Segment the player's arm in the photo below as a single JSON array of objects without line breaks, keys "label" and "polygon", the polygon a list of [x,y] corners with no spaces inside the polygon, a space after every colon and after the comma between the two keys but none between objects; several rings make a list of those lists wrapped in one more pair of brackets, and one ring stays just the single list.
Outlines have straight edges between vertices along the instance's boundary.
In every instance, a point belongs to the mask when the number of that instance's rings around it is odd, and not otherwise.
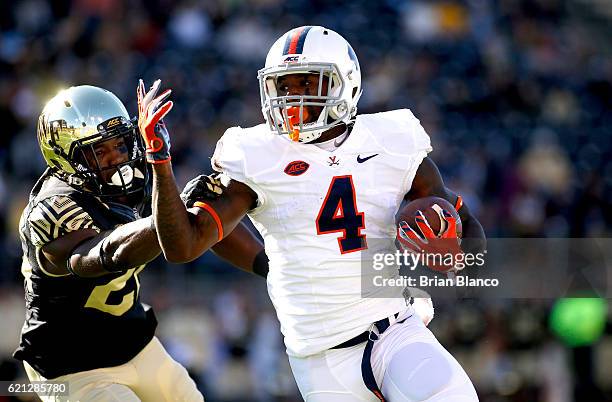
[{"label": "player's arm", "polygon": [[71,274],[83,277],[95,277],[127,270],[149,262],[159,255],[160,251],[157,241],[157,236],[151,218],[145,218],[119,226],[115,229],[99,233],[92,229],[84,229],[70,232],[44,245],[40,250],[39,258],[44,270],[53,275],[62,275]]},{"label": "player's arm", "polygon": [[[259,275],[265,278],[269,270],[268,263],[268,259],[261,242],[242,222],[236,228],[221,241],[211,248],[214,253],[235,266],[245,271]],[[182,202],[188,209],[194,206],[195,202],[205,202],[218,199],[223,194],[225,187],[223,183],[225,178],[217,174],[199,175],[188,182],[180,195]]]},{"label": "player's arm", "polygon": [[437,166],[431,158],[425,157],[418,168],[410,190],[404,198],[410,201],[419,198],[430,196],[436,196],[448,200],[451,204],[455,205],[460,217],[463,228],[463,240],[460,246],[464,252],[475,253],[481,252],[485,249],[486,243],[485,233],[479,221],[473,216],[468,207],[459,196],[445,186],[441,175]]},{"label": "player's arm", "polygon": [[174,105],[171,101],[165,101],[172,91],[167,90],[157,97],[160,81],[156,81],[148,92],[145,91],[144,83],[140,80],[137,90],[139,117],[139,129],[146,146],[146,159],[153,167],[153,189],[152,204],[154,220],[160,245],[166,259],[171,262],[178,263],[191,261],[199,256],[234,230],[241,220],[256,201],[256,195],[249,187],[239,182],[233,181],[229,183],[225,192],[218,199],[195,203],[193,208],[186,209],[180,197],[172,169],[170,153],[170,141],[169,134],[162,120]]},{"label": "player's arm", "polygon": [[241,222],[226,238],[212,247],[212,251],[217,255],[237,267],[247,272],[266,277],[269,269],[268,264],[268,258],[266,254],[262,242]]},{"label": "player's arm", "polygon": [[[198,257],[235,229],[256,200],[256,196],[252,190],[240,182],[231,181],[222,195],[217,199],[204,202],[197,202],[194,207],[186,209],[180,197],[172,171],[171,162],[153,165],[153,214],[158,232],[159,243],[166,259],[171,262],[176,263],[188,262]],[[248,265],[241,261],[240,266]]]}]

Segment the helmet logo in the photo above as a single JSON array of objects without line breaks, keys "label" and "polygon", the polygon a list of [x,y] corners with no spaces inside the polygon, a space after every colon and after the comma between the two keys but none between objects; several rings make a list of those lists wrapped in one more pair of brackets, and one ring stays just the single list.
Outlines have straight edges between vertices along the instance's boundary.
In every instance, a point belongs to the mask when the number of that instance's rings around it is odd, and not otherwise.
[{"label": "helmet logo", "polygon": [[109,120],[106,126],[107,129],[115,126],[119,124],[120,124],[120,118],[116,117],[118,118],[114,118],[110,120]]},{"label": "helmet logo", "polygon": [[286,63],[293,63],[298,62],[300,56],[298,55],[292,55],[294,56],[289,56],[284,59],[283,62]]},{"label": "helmet logo", "polygon": [[115,117],[101,123],[98,127],[99,127],[99,130],[109,130],[123,123],[123,121],[121,117]]},{"label": "helmet logo", "polygon": [[304,173],[308,170],[309,166],[310,165],[306,162],[298,160],[299,161],[293,161],[288,164],[284,170],[284,171],[287,175],[294,176],[298,176]]}]

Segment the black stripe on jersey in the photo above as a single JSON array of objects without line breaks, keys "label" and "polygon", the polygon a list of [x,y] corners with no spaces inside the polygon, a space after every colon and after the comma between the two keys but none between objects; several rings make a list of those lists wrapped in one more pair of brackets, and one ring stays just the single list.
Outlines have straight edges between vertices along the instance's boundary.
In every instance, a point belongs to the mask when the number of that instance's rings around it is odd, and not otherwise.
[{"label": "black stripe on jersey", "polygon": [[52,234],[54,227],[53,223],[49,223],[50,225],[49,232],[44,228],[37,222],[30,222],[30,227],[36,232],[37,236],[41,239],[46,243],[47,242],[52,238]]},{"label": "black stripe on jersey", "polygon": [[[62,216],[61,221],[62,221],[60,226],[64,227],[68,227],[70,223],[81,215],[87,216],[87,214],[79,207],[77,207],[69,212],[69,213]],[[87,219],[82,219],[85,220]]]},{"label": "black stripe on jersey", "polygon": [[59,220],[69,212],[80,208],[76,203],[72,202],[70,206],[66,208],[66,206],[60,206],[59,211],[54,205],[50,204],[48,200],[42,200],[38,205],[42,204],[52,216]]},{"label": "black stripe on jersey", "polygon": [[52,239],[55,232],[57,228],[56,219],[53,219],[50,212],[45,208],[41,207],[42,208],[38,208],[38,209],[45,219],[46,223],[50,224],[49,225],[49,239],[46,240],[48,240]]},{"label": "black stripe on jersey", "polygon": [[85,229],[86,228],[90,228],[93,224],[94,223],[90,220],[86,219],[82,219],[76,229],[77,230]]}]

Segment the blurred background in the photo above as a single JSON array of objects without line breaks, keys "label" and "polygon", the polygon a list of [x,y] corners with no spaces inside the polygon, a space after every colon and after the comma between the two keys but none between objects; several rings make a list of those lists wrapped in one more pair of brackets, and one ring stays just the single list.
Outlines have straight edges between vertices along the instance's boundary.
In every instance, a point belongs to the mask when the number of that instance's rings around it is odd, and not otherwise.
[{"label": "blurred background", "polygon": [[[228,126],[250,126],[262,122],[256,73],[273,41],[293,26],[322,24],[340,33],[353,45],[361,65],[365,91],[358,107],[364,113],[407,107],[413,110],[432,138],[433,155],[449,187],[462,194],[491,237],[609,237],[612,230],[612,52],[612,4],[609,0],[381,1],[264,0],[150,1],[88,0],[62,1],[0,1],[0,327],[0,381],[23,377],[21,366],[11,358],[24,316],[22,279],[19,271],[21,250],[16,226],[30,188],[45,167],[36,142],[36,119],[46,101],[62,88],[86,83],[112,90],[136,115],[135,87],[140,76],[150,83],[159,76],[173,91],[175,107],[167,121],[172,133],[174,170],[181,185],[196,174],[211,172],[209,159],[217,140]],[[459,359],[474,382],[482,401],[612,401],[612,336],[609,300],[502,300],[495,302],[436,303],[436,316],[430,327],[439,340]],[[156,261],[142,273],[142,299],[155,307],[160,323],[158,334],[173,356],[189,368],[208,401],[301,401],[289,368],[277,322],[261,278],[241,273],[208,254],[191,264],[178,266]]]}]

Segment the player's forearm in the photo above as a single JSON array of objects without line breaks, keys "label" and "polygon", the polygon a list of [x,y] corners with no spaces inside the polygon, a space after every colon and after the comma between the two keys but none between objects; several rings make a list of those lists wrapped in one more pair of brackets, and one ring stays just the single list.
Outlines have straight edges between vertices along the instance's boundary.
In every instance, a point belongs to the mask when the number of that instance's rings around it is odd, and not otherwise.
[{"label": "player's forearm", "polygon": [[156,234],[152,224],[152,218],[145,218],[119,226],[113,230],[103,232],[79,244],[72,252],[68,258],[70,268],[75,275],[83,277],[96,277],[111,273],[124,271],[144,264],[156,258],[160,252]]},{"label": "player's forearm", "polygon": [[469,208],[464,202],[459,200],[459,196],[453,191],[445,187],[442,191],[442,196],[458,208],[458,213],[460,217],[462,225],[462,238],[461,249],[466,253],[476,254],[484,251],[486,247],[486,238],[484,230],[479,221],[474,217]]},{"label": "player's forearm", "polygon": [[461,247],[464,252],[475,254],[483,252],[486,247],[486,238],[483,227],[478,220],[469,213],[464,213],[460,210],[460,215],[462,222],[462,226],[463,230]]},{"label": "player's forearm", "polygon": [[165,258],[170,262],[177,263],[187,262],[196,258],[208,248],[217,242],[215,222],[209,216],[203,216],[196,220],[194,216],[186,210],[178,191],[170,163],[153,164],[154,179],[153,184],[153,198],[152,202],[154,219],[160,246]]},{"label": "player's forearm", "polygon": [[[264,277],[266,273],[258,269],[262,264],[260,263],[256,264],[256,258],[264,249],[262,244],[256,236],[241,222],[228,236],[212,248],[213,252],[225,260],[231,263],[235,266],[247,272],[254,273]],[[267,259],[261,258],[261,262],[267,265]]]},{"label": "player's forearm", "polygon": [[154,226],[152,217],[148,217],[121,226],[116,229],[110,234],[105,242],[105,253],[113,265],[133,268],[144,264],[154,259],[160,254],[161,250],[157,238],[157,234]]}]

